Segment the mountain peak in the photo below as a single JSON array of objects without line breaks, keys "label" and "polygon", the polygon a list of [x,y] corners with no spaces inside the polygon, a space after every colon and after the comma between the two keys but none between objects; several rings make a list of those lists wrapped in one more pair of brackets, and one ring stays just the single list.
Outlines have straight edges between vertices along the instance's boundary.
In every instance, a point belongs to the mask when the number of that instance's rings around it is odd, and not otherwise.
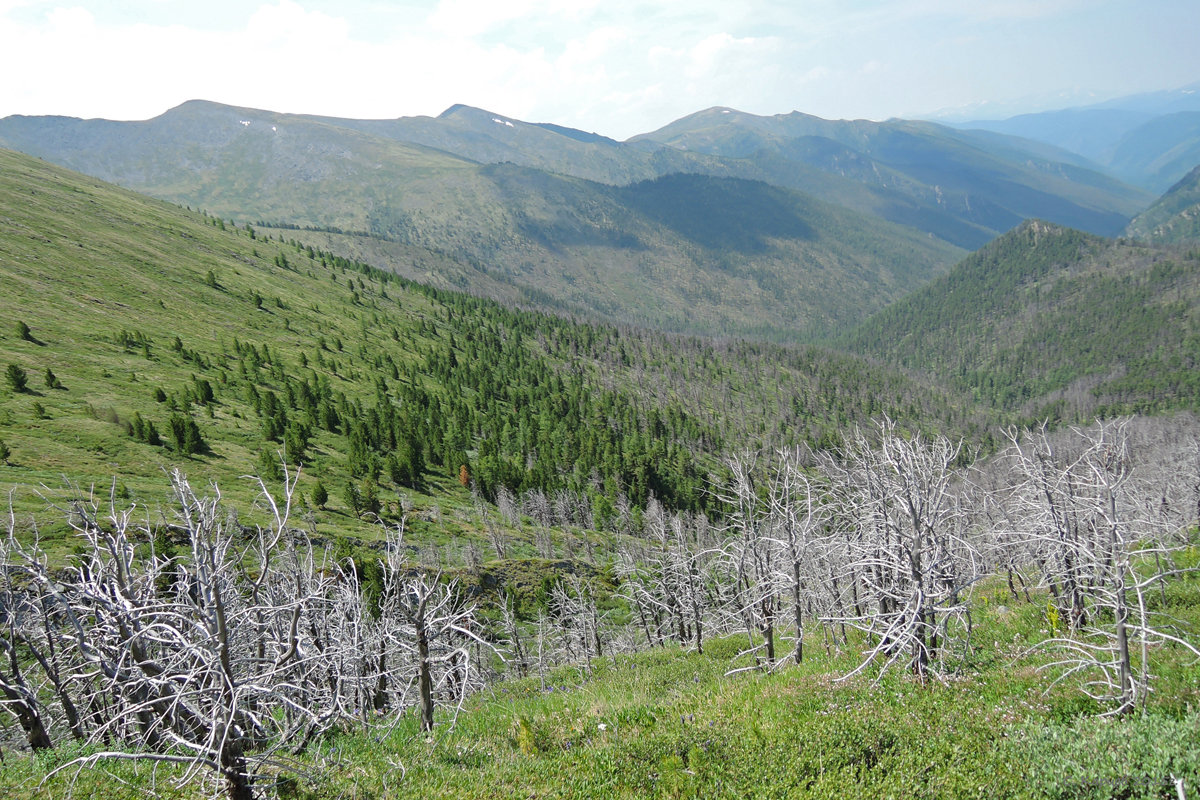
[{"label": "mountain peak", "polygon": [[[481,108],[471,106],[464,104],[454,104],[438,115],[437,119],[450,119],[458,117],[497,117],[502,116]],[[504,117],[504,119],[512,119],[510,118]]]}]

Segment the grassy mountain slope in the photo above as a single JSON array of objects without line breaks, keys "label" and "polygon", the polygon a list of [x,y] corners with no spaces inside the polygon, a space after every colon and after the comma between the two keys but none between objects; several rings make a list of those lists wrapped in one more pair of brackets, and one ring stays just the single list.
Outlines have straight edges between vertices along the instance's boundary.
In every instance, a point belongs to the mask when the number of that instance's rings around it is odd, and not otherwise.
[{"label": "grassy mountain slope", "polygon": [[[488,497],[502,484],[513,490],[571,491],[602,509],[621,493],[639,502],[651,493],[677,507],[704,506],[707,474],[725,448],[832,442],[840,425],[878,413],[964,431],[975,425],[961,402],[891,371],[814,348],[714,344],[510,310],[488,300],[416,286],[380,271],[152,200],[12,152],[0,151],[0,275],[0,366],[21,370],[27,386],[0,385],[0,438],[9,449],[0,484],[26,486],[19,494],[23,510],[37,504],[28,486],[60,487],[64,477],[84,487],[120,485],[152,506],[163,492],[162,468],[180,464],[198,485],[215,479],[237,504],[248,508],[254,492],[239,476],[269,472],[280,450],[306,465],[301,489],[320,527],[372,538],[378,531],[356,514],[345,490],[351,483],[364,499],[374,492],[389,519],[408,501],[418,509],[417,537],[479,536],[468,491],[458,483],[463,468]],[[190,454],[186,436],[174,435],[173,421],[193,424],[204,446]],[[330,492],[327,511],[311,507],[318,480]]]},{"label": "grassy mountain slope", "polygon": [[1193,242],[1200,239],[1200,166],[1197,166],[1166,193],[1157,202],[1131,222],[1126,231],[1127,235],[1155,242],[1170,243],[1180,243]]},{"label": "grassy mountain slope", "polygon": [[[26,118],[9,125],[3,135],[34,153],[164,199],[203,207],[220,216],[369,234],[395,243],[436,251],[462,265],[423,258],[416,268],[398,251],[401,273],[437,272],[448,284],[507,299],[517,295],[544,307],[680,331],[763,336],[795,340],[853,322],[946,269],[962,252],[918,232],[762,183],[695,175],[611,186],[510,164],[480,165],[432,148],[402,143],[325,121],[191,102],[144,124]],[[574,139],[533,126],[533,130],[579,145]],[[677,209],[686,207],[693,218],[684,221]],[[395,251],[376,246],[381,256]]]},{"label": "grassy mountain slope", "polygon": [[971,392],[985,404],[1035,417],[1200,407],[1200,387],[1196,359],[1200,349],[1200,252],[1163,249],[1105,239],[1033,220],[1022,225],[964,260],[952,272],[864,323],[846,341],[851,349],[898,365],[926,371]]},{"label": "grassy mountain slope", "polygon": [[[1091,170],[1075,156],[1016,139],[977,135],[929,123],[898,120],[880,123],[864,121],[830,121],[798,113],[761,117],[716,107],[684,118],[636,140],[647,140],[705,154],[751,159],[764,151],[888,190],[891,194],[919,204],[925,211],[955,220],[960,227],[937,232],[946,237],[968,237],[967,224],[996,234],[1030,217],[1042,217],[1102,234],[1118,233],[1126,220],[1149,200],[1142,192]],[[950,239],[970,247],[983,244],[982,238]]]}]

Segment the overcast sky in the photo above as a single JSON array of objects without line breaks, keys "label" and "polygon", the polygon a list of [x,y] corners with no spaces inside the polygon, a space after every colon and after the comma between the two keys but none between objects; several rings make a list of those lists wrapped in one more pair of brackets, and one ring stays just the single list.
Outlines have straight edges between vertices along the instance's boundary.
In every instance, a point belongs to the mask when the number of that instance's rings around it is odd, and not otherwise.
[{"label": "overcast sky", "polygon": [[1195,0],[696,0],[688,2],[643,2],[639,0],[203,0],[0,0],[0,114],[48,114],[145,120],[191,98],[289,112],[370,118],[437,114],[457,102],[526,120],[554,122],[623,139],[710,106],[723,105],[762,115],[799,110],[828,118],[914,116],[984,103],[978,118],[1077,104],[1148,90],[1172,89],[1200,81],[1200,4]]}]

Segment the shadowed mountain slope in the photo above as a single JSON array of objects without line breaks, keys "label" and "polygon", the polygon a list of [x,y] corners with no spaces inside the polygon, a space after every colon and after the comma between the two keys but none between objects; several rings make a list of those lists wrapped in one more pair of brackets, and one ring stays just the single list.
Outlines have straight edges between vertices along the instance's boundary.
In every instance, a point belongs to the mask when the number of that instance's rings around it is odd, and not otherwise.
[{"label": "shadowed mountain slope", "polygon": [[851,349],[897,366],[928,372],[996,408],[1037,418],[1200,407],[1200,251],[1159,248],[1102,238],[1038,221],[1025,223],[964,260],[948,274],[868,320],[845,341]]}]

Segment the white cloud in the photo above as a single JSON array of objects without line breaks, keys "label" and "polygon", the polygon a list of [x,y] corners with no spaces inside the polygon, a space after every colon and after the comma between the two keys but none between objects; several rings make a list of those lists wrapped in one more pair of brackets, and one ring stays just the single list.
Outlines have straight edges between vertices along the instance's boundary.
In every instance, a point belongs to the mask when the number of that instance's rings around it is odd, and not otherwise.
[{"label": "white cloud", "polygon": [[318,48],[344,43],[348,36],[349,25],[345,19],[332,17],[317,11],[307,11],[292,0],[281,0],[275,5],[265,5],[258,8],[251,16],[245,31],[246,36],[261,47],[284,45],[313,47]]},{"label": "white cloud", "polygon": [[441,0],[426,21],[432,31],[454,38],[470,38],[478,36],[500,24],[529,15],[537,4],[536,0],[505,0],[501,3],[494,0]]}]

